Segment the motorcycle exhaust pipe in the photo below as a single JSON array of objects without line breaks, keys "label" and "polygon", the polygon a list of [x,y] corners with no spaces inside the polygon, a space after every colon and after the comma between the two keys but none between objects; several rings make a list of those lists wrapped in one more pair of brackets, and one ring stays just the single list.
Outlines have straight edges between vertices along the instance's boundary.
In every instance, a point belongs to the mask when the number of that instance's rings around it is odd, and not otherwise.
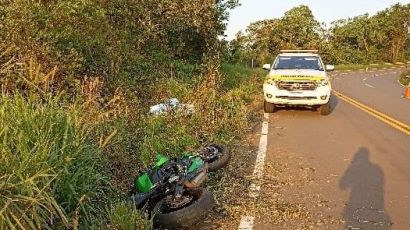
[{"label": "motorcycle exhaust pipe", "polygon": [[206,171],[201,171],[196,177],[190,181],[187,181],[184,183],[185,187],[190,188],[197,188],[201,186],[203,182],[207,179],[207,175]]}]

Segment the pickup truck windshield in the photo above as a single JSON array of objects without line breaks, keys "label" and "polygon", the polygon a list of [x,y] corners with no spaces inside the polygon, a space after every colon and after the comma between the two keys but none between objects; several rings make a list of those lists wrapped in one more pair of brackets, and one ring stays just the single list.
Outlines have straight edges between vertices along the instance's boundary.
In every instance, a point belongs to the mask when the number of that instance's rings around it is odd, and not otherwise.
[{"label": "pickup truck windshield", "polygon": [[318,70],[322,71],[324,70],[319,58],[318,57],[306,56],[279,56],[276,61],[274,65],[274,69],[305,69]]}]

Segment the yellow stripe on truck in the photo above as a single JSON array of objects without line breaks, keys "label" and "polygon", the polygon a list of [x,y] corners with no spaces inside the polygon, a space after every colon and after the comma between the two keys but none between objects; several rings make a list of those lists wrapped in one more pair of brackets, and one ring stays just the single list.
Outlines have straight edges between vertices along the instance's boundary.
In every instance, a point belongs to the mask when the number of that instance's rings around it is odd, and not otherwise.
[{"label": "yellow stripe on truck", "polygon": [[279,80],[291,80],[300,81],[302,80],[307,81],[305,80],[312,81],[320,81],[324,79],[324,77],[320,76],[315,76],[297,75],[267,75],[265,78],[265,82],[269,80],[274,80],[272,81]]}]

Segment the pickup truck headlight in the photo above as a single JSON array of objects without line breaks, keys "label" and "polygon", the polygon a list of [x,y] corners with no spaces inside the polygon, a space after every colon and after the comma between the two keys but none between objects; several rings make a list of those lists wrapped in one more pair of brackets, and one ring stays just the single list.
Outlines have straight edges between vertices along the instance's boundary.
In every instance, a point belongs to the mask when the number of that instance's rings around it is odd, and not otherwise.
[{"label": "pickup truck headlight", "polygon": [[322,86],[326,86],[329,85],[329,80],[325,79],[324,79],[320,81],[320,85]]},{"label": "pickup truck headlight", "polygon": [[266,83],[264,84],[275,85],[275,81],[272,79],[268,79],[264,82]]}]

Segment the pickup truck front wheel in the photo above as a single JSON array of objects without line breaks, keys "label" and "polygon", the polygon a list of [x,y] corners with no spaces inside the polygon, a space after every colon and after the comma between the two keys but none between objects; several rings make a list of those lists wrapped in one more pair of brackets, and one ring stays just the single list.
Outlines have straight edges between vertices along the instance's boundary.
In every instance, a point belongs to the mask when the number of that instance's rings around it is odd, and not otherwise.
[{"label": "pickup truck front wheel", "polygon": [[264,112],[267,113],[274,113],[276,111],[276,107],[275,104],[267,102],[268,101],[264,101]]},{"label": "pickup truck front wheel", "polygon": [[320,106],[320,114],[325,116],[330,114],[331,110],[330,109],[330,103],[328,102],[329,103]]}]

